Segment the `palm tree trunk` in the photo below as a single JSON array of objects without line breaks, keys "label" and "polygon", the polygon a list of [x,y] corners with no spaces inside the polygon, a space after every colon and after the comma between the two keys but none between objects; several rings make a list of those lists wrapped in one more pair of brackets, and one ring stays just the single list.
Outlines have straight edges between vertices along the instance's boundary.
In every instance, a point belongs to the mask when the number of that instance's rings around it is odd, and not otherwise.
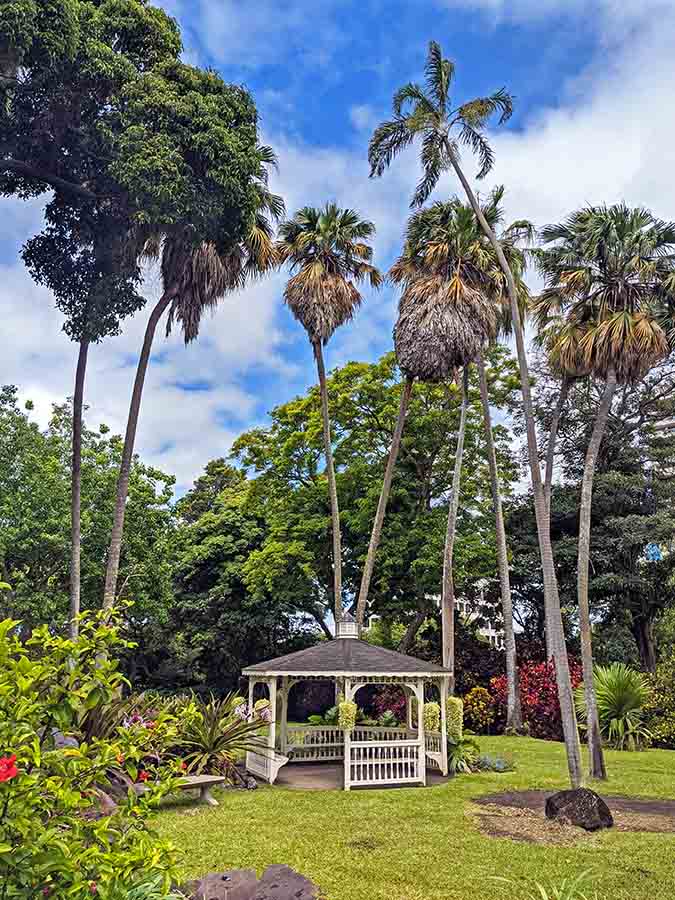
[{"label": "palm tree trunk", "polygon": [[359,630],[362,629],[369,589],[374,567],[375,558],[380,541],[383,523],[391,487],[395,465],[399,450],[406,417],[413,386],[413,379],[407,378],[402,391],[398,416],[386,465],[381,492],[377,508],[361,582],[356,609],[356,618]]},{"label": "palm tree trunk", "polygon": [[589,603],[589,584],[590,540],[593,482],[597,458],[616,388],[616,375],[614,369],[610,368],[607,375],[606,386],[598,411],[586,455],[582,482],[579,523],[578,567],[578,594],[584,690],[587,716],[587,736],[590,760],[590,778],[603,779],[607,778],[601,739],[594,683],[592,642]]},{"label": "palm tree trunk", "polygon": [[490,241],[506,278],[518,358],[526,428],[529,460],[542,569],[546,615],[555,663],[557,684],[570,781],[575,788],[583,783],[583,775],[579,737],[563,627],[561,609],[539,459],[529,372],[516,286],[514,278],[500,242],[484,216],[476,197],[455,157],[452,148],[448,147],[448,154],[454,169],[463,186],[470,203],[484,232]]},{"label": "palm tree trunk", "polygon": [[464,366],[462,380],[462,394],[455,460],[449,508],[444,552],[441,602],[442,624],[442,665],[450,670],[449,687],[450,694],[454,693],[455,645],[455,599],[453,569],[453,561],[461,482],[461,474],[468,404],[469,374],[469,364]]},{"label": "palm tree trunk", "polygon": [[69,632],[71,640],[76,640],[79,632],[78,617],[80,610],[81,576],[81,468],[83,413],[83,395],[89,345],[89,339],[83,338],[80,343],[76,371],[72,415],[72,451],[71,474],[71,545]]},{"label": "palm tree trunk", "polygon": [[107,563],[103,601],[103,608],[107,610],[111,609],[115,601],[121,551],[125,512],[134,447],[143,388],[149,362],[154,336],[158,322],[176,295],[177,289],[173,287],[164,293],[152,311],[146,329],[142,348],[138,363],[132,394],[118,479],[116,500]]},{"label": "palm tree trunk", "polygon": [[326,462],[326,469],[329,491],[332,522],[334,589],[334,612],[336,627],[342,618],[342,563],[340,517],[332,445],[326,376],[321,341],[313,341],[313,349],[318,371],[321,401],[324,446]]},{"label": "palm tree trunk", "polygon": [[[571,381],[564,375],[560,391],[553,414],[547,447],[544,486],[544,491],[549,532],[551,525],[551,498],[553,473],[558,432],[562,414],[567,398]],[[546,638],[547,660],[553,657],[552,646],[553,641],[549,632],[549,624],[547,620],[546,625]]]},{"label": "palm tree trunk", "polygon": [[518,680],[517,653],[513,621],[513,606],[511,593],[508,555],[500,485],[493,434],[487,382],[484,359],[479,355],[477,362],[485,428],[486,448],[489,466],[493,502],[495,514],[495,523],[498,567],[500,581],[504,629],[507,681],[507,730],[516,731],[522,728],[522,713]]}]

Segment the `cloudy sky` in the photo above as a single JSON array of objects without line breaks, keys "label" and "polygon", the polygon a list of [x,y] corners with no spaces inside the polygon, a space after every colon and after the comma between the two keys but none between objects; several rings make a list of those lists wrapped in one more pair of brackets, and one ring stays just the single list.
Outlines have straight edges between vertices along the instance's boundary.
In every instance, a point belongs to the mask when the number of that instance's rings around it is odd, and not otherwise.
[{"label": "cloudy sky", "polygon": [[[162,5],[182,23],[186,60],[218,69],[226,80],[247,84],[257,99],[265,140],[275,147],[281,163],[274,187],[284,195],[289,211],[331,200],[354,207],[377,224],[376,262],[385,269],[398,249],[410,194],[419,173],[414,153],[402,158],[381,180],[368,180],[366,149],[372,126],[388,114],[392,92],[405,81],[420,79],[428,39],[435,38],[457,63],[457,97],[466,99],[506,85],[516,96],[516,113],[506,129],[492,135],[497,162],[487,184],[504,183],[509,216],[529,218],[539,225],[558,219],[581,204],[621,200],[649,206],[660,216],[675,220],[675,56],[675,0],[350,0],[164,0]],[[145,459],[176,475],[183,490],[211,457],[225,454],[234,435],[264,421],[270,408],[307,388],[315,376],[307,339],[282,304],[282,274],[227,300],[203,328],[200,340],[186,350],[178,339],[159,339],[145,390],[137,446]],[[15,383],[36,405],[36,416],[45,423],[51,404],[71,394],[76,348],[67,340],[49,294],[31,283],[18,256],[23,241],[41,227],[41,205],[0,200],[0,300],[4,333],[0,364],[0,383]],[[92,350],[87,391],[89,425],[105,422],[119,432],[124,426],[136,358],[148,310],[126,324],[123,334]],[[336,335],[326,352],[330,367],[351,359],[373,359],[390,347],[396,296],[387,289],[368,297],[356,320]],[[440,195],[455,193],[458,186],[449,178],[439,186]],[[156,297],[157,284],[151,277],[147,290]]]}]

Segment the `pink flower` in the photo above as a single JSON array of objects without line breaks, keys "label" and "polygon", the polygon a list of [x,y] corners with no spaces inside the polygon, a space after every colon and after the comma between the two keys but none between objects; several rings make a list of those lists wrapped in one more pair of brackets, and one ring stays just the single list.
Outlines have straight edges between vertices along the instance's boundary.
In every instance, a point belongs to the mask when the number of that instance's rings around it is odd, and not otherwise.
[{"label": "pink flower", "polygon": [[96,894],[97,892],[97,884],[95,881],[91,881],[89,885],[89,889],[92,894]]},{"label": "pink flower", "polygon": [[138,781],[142,782],[146,782],[150,779],[150,774],[146,771],[145,770],[141,770],[138,774]]}]

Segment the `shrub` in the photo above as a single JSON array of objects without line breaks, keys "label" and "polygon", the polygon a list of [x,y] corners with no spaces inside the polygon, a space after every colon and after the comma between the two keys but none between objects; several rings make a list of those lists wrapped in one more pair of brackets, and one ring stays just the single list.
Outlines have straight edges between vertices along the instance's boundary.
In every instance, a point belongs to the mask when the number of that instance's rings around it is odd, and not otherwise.
[{"label": "shrub", "polygon": [[357,709],[357,705],[352,701],[343,701],[339,703],[338,712],[338,727],[343,730],[352,731],[356,725]]},{"label": "shrub", "polygon": [[479,745],[473,738],[467,737],[463,737],[458,741],[451,741],[449,738],[447,744],[449,773],[452,775],[463,773],[469,774],[477,768],[480,751]]},{"label": "shrub", "polygon": [[242,698],[234,694],[230,694],[219,700],[211,696],[208,700],[194,696],[184,705],[179,715],[179,729],[175,751],[183,760],[189,773],[225,774],[230,775],[235,764],[249,750],[259,750],[262,744],[260,733],[268,719],[269,701],[258,701],[254,708],[254,716],[252,720],[241,714]]},{"label": "shrub", "polygon": [[481,687],[474,687],[464,698],[464,724],[473,731],[480,734],[489,733],[490,726],[494,723],[495,719],[494,701],[488,690]]},{"label": "shrub", "polygon": [[460,697],[450,696],[447,699],[447,720],[446,727],[448,740],[457,743],[461,742],[463,735],[463,702]]},{"label": "shrub", "polygon": [[[527,662],[519,666],[519,682],[523,719],[533,737],[552,740],[562,740],[562,724],[558,697],[554,661],[541,663]],[[506,709],[507,697],[507,681],[505,675],[493,679],[491,683],[491,691],[497,707],[503,715]],[[569,663],[572,687],[576,688],[581,683],[582,677],[581,664],[577,661],[570,658]]]},{"label": "shrub", "polygon": [[375,716],[379,720],[388,711],[392,713],[397,721],[405,721],[407,703],[405,694],[401,688],[394,686],[384,686],[377,691],[372,700],[372,710]]},{"label": "shrub", "polygon": [[385,710],[383,714],[378,718],[377,724],[382,727],[389,728],[394,728],[399,725],[399,721],[396,716],[392,710]]},{"label": "shrub", "polygon": [[[110,737],[80,742],[75,738],[88,711],[101,709],[117,695],[124,682],[112,653],[125,645],[119,638],[116,616],[108,626],[100,613],[97,617],[82,616],[78,641],[73,641],[52,633],[48,627],[37,628],[25,643],[16,636],[16,621],[0,622],[0,879],[6,898],[49,896],[55,900],[83,900],[95,894],[103,898],[125,896],[134,887],[153,878],[167,891],[174,873],[175,854],[171,846],[152,835],[146,820],[159,799],[176,785],[177,767],[157,765],[139,772],[151,741],[152,730],[134,725],[116,729]],[[133,782],[138,778],[146,783],[143,792],[128,790],[117,808],[105,796],[116,773]],[[104,800],[113,812],[103,816]]]},{"label": "shrub", "polygon": [[650,691],[645,707],[645,722],[652,736],[653,743],[660,747],[668,749],[675,749],[675,647],[670,650],[670,655],[663,659],[657,667],[656,674],[649,679]]},{"label": "shrub", "polygon": [[[612,747],[621,750],[637,750],[650,743],[651,736],[644,723],[644,708],[649,698],[649,685],[645,676],[623,663],[614,663],[606,667],[599,666],[594,669],[594,679],[600,729],[603,736]],[[586,719],[586,703],[582,684],[576,689],[575,696],[577,710],[581,718]]]},{"label": "shrub", "polygon": [[435,702],[428,702],[430,703],[425,703],[423,711],[424,723],[425,732],[439,732],[441,723],[441,713],[439,704]]},{"label": "shrub", "polygon": [[510,772],[515,770],[515,763],[512,754],[506,754],[503,756],[495,756],[488,754],[481,754],[477,761],[477,768],[481,771],[490,771],[498,773]]}]

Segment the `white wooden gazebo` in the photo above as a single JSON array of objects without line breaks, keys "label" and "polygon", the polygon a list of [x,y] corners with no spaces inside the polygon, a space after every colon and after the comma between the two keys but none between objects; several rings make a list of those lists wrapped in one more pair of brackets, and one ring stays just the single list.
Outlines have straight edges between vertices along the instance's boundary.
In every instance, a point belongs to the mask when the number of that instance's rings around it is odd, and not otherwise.
[{"label": "white wooden gazebo", "polygon": [[[338,626],[336,639],[320,643],[310,648],[247,667],[243,672],[249,679],[249,709],[253,708],[254,687],[261,683],[268,687],[271,717],[265,745],[259,752],[247,752],[246,767],[254,775],[273,784],[283,765],[299,762],[344,761],[344,790],[362,786],[409,784],[426,784],[427,767],[447,776],[446,703],[450,671],[432,663],[367,643],[357,638],[357,627],[352,617],[346,615]],[[357,725],[352,731],[343,731],[337,726],[288,725],[288,695],[293,686],[304,681],[331,681],[347,701],[355,701],[360,688],[374,684],[397,684],[404,690],[407,700],[407,723],[399,727],[388,727]],[[424,697],[426,684],[436,685],[441,713],[440,731],[424,732]]]}]

